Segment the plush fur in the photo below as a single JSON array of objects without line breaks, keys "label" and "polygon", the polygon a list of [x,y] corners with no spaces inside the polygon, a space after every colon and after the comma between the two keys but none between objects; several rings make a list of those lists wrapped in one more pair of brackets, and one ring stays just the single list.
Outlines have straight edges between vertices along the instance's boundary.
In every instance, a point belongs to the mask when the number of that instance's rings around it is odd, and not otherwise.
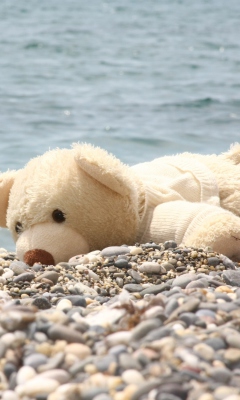
[{"label": "plush fur", "polygon": [[[154,240],[158,242],[171,239],[183,244],[198,246],[209,245],[218,251],[240,259],[240,219],[236,216],[240,216],[240,144],[235,145],[230,151],[219,156],[214,155],[208,156],[194,155],[187,153],[171,157],[164,157],[149,163],[140,164],[130,168],[102,149],[85,144],[75,144],[72,149],[56,149],[32,160],[20,171],[10,171],[0,174],[0,226],[9,228],[16,243],[18,257],[31,265],[38,261],[48,264],[54,264],[64,261],[77,254],[84,253],[111,245],[134,244],[137,240],[142,241]],[[59,210],[64,214],[65,220],[57,223],[53,218],[53,210]]]}]

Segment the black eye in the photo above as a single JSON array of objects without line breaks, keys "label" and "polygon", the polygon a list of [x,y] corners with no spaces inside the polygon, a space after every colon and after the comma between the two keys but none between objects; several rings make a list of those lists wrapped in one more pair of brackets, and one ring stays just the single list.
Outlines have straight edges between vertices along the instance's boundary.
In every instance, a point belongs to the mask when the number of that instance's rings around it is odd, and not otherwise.
[{"label": "black eye", "polygon": [[17,234],[20,234],[22,231],[22,224],[19,222],[17,222],[15,226],[15,230]]},{"label": "black eye", "polygon": [[57,209],[53,211],[52,216],[53,220],[58,223],[60,223],[64,222],[66,218],[65,217],[64,213],[61,210]]}]

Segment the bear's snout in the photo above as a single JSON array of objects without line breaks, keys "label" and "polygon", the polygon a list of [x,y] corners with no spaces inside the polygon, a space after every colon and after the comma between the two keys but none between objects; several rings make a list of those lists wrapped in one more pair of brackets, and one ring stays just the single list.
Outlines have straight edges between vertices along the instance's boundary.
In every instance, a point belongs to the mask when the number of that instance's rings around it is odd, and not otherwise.
[{"label": "bear's snout", "polygon": [[29,265],[33,267],[34,263],[39,262],[42,264],[47,265],[55,265],[55,262],[53,256],[48,252],[44,250],[40,249],[35,249],[27,251],[24,255],[24,262]]}]

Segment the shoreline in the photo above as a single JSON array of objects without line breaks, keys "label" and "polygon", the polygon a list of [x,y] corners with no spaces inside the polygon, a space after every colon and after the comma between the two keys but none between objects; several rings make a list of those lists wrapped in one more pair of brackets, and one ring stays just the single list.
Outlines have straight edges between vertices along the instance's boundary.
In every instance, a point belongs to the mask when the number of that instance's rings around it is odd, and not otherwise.
[{"label": "shoreline", "polygon": [[69,261],[52,266],[37,264],[31,267],[17,260],[14,253],[0,249],[0,337],[1,375],[0,392],[3,400],[76,400],[228,400],[240,400],[240,310],[240,264],[210,250],[178,247],[172,240],[161,244],[150,243],[133,246],[115,246],[74,258]]}]

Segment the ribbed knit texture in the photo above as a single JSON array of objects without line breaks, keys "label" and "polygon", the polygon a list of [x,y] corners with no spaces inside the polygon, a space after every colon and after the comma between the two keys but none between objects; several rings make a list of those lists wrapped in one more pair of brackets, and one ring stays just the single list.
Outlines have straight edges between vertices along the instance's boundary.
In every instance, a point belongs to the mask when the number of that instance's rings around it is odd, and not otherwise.
[{"label": "ribbed knit texture", "polygon": [[214,175],[205,165],[198,161],[178,156],[160,158],[148,163],[139,164],[131,168],[142,181],[145,186],[145,207],[138,232],[137,240],[143,242],[150,239],[154,241],[160,242],[167,239],[175,240],[177,243],[181,243],[187,231],[195,228],[204,217],[213,212],[222,212],[219,204],[218,187]]}]

